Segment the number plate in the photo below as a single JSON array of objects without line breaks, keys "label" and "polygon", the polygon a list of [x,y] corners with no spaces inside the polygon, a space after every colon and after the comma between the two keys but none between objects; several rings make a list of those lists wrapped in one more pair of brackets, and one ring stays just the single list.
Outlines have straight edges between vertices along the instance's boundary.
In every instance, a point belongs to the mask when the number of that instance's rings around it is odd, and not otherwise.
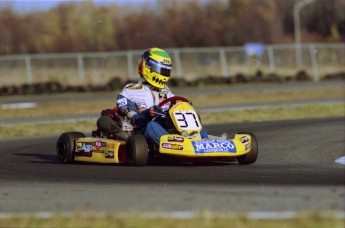
[{"label": "number plate", "polygon": [[173,113],[173,117],[175,118],[177,126],[180,130],[197,131],[201,129],[201,125],[200,121],[196,112],[192,110],[178,110]]}]

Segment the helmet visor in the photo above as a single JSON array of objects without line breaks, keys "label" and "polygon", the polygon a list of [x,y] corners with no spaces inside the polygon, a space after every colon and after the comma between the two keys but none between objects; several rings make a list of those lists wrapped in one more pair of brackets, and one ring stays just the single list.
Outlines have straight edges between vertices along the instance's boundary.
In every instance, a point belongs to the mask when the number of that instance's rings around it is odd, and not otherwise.
[{"label": "helmet visor", "polygon": [[151,72],[155,72],[164,76],[168,76],[169,78],[171,71],[172,67],[156,61],[152,59],[149,59],[146,63],[146,65],[149,69],[150,67]]}]

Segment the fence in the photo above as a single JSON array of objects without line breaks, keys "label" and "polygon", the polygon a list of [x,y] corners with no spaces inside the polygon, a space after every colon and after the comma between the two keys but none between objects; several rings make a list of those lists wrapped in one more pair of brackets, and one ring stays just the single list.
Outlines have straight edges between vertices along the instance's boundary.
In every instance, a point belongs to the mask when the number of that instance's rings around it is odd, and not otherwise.
[{"label": "fence", "polygon": [[[185,48],[165,49],[170,53],[173,60],[173,68],[172,77],[177,78],[182,77],[188,81],[209,76],[224,77],[233,77],[238,74],[253,75],[259,70],[264,74],[274,73],[283,76],[294,75],[300,70],[305,70],[317,82],[325,75],[340,72],[345,72],[345,43],[329,43],[325,44],[305,44],[301,45],[300,52],[297,52],[295,44],[283,45],[266,45],[262,47],[262,52],[258,55],[248,55],[244,47],[191,48]],[[73,85],[102,85],[112,78],[117,77],[124,81],[137,79],[137,62],[143,50],[130,51],[87,53],[47,54],[17,55],[0,56],[0,86],[7,85],[11,85],[30,84],[38,82],[42,82],[57,81],[64,84]],[[301,53],[301,58],[296,58],[297,53]],[[296,59],[301,59],[301,62],[297,62]]]}]

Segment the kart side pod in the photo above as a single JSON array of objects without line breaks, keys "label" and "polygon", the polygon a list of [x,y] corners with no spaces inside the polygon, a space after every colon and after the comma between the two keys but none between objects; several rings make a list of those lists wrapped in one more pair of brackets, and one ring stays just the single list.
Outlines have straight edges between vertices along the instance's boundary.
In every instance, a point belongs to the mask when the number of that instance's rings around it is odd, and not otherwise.
[{"label": "kart side pod", "polygon": [[67,132],[62,134],[61,134],[57,141],[56,148],[57,156],[62,163],[72,163],[76,161],[85,162],[108,163],[127,163],[134,166],[142,166],[147,164],[148,158],[148,146],[145,137],[141,135],[131,135],[126,142],[112,139],[101,138],[87,137],[82,133],[78,132]]},{"label": "kart side pod", "polygon": [[109,139],[100,138],[86,137],[83,133],[79,132],[67,132],[62,134],[61,134],[57,141],[56,148],[57,155],[59,159],[62,163],[72,163],[76,161],[87,162],[110,163],[122,163],[127,161],[126,151],[126,147],[125,142]]},{"label": "kart side pod", "polygon": [[258,154],[258,147],[256,138],[253,133],[247,132],[249,133],[237,133],[233,139],[223,140],[225,139],[206,140],[202,140],[198,139],[194,140],[180,135],[165,135],[160,138],[160,145],[159,152],[164,155],[169,156],[184,158],[189,158],[190,160],[197,159],[202,159],[211,161],[215,161],[218,157],[220,161],[225,158],[236,158],[239,163],[245,165],[254,163],[256,161]]}]

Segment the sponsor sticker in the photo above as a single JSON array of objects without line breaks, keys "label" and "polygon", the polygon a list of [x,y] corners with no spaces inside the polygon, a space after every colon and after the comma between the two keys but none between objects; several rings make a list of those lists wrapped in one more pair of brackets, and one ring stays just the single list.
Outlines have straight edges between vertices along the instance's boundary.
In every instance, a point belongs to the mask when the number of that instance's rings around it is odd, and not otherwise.
[{"label": "sponsor sticker", "polygon": [[247,143],[246,145],[245,143],[245,150],[247,150],[251,148],[251,143]]},{"label": "sponsor sticker", "polygon": [[144,87],[141,85],[134,85],[128,88],[130,90],[140,90]]},{"label": "sponsor sticker", "polygon": [[168,136],[168,141],[171,142],[184,142],[184,138],[182,137],[172,136]]},{"label": "sponsor sticker", "polygon": [[136,103],[137,109],[147,109],[147,107],[146,102],[140,101],[139,101]]},{"label": "sponsor sticker", "polygon": [[109,144],[108,143],[107,148],[112,149],[114,149],[114,144]]},{"label": "sponsor sticker", "polygon": [[76,151],[80,151],[82,146],[82,143],[77,143],[76,146]]},{"label": "sponsor sticker", "polygon": [[[161,63],[151,59],[149,59],[149,62],[161,68],[167,69],[171,70],[173,68],[170,66],[164,65]],[[168,60],[163,60],[165,64],[170,64],[170,61]]]},{"label": "sponsor sticker", "polygon": [[198,141],[193,141],[192,144],[195,150],[195,153],[198,154],[208,153],[219,152],[226,152],[235,153],[236,151],[236,147],[232,141],[228,140],[202,140]]},{"label": "sponsor sticker", "polygon": [[91,152],[92,150],[92,143],[81,143],[80,150],[80,151],[87,152]]},{"label": "sponsor sticker", "polygon": [[102,146],[103,147],[106,147],[107,143],[106,145],[106,142],[102,142],[101,140],[98,140],[94,142],[93,145],[95,146],[96,150],[100,150]]},{"label": "sponsor sticker", "polygon": [[122,98],[117,100],[118,107],[122,107],[127,105],[127,99],[126,98]]},{"label": "sponsor sticker", "polygon": [[167,99],[167,96],[168,92],[166,91],[161,91],[157,94],[159,94],[159,98],[162,99]]},{"label": "sponsor sticker", "polygon": [[239,140],[243,143],[249,142],[249,140],[247,136],[244,136]]},{"label": "sponsor sticker", "polygon": [[183,145],[168,143],[162,143],[161,147],[165,149],[178,150],[183,150],[184,146],[183,148]]},{"label": "sponsor sticker", "polygon": [[114,151],[107,151],[105,154],[105,158],[114,158]]},{"label": "sponsor sticker", "polygon": [[92,155],[92,143],[77,143],[76,154],[76,156],[82,156],[91,157]]}]

